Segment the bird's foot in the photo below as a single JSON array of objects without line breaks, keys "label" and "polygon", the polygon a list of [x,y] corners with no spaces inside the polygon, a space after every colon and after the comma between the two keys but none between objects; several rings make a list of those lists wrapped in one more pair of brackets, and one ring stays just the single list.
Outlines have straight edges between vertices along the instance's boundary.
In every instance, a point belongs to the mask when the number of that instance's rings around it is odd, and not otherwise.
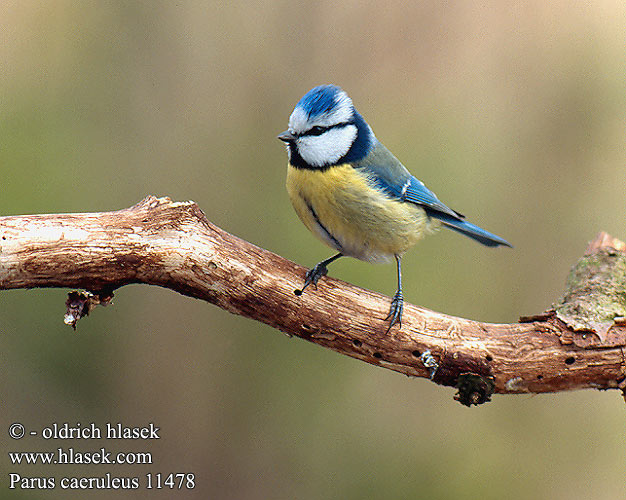
[{"label": "bird's foot", "polygon": [[396,323],[401,327],[401,322],[403,310],[403,295],[401,290],[398,290],[394,296],[392,300],[390,310],[388,316],[384,319],[391,320],[388,329],[387,334]]},{"label": "bird's foot", "polygon": [[325,262],[320,262],[313,268],[306,273],[305,277],[305,281],[302,289],[298,290],[294,290],[295,295],[300,296],[305,290],[309,285],[313,284],[317,289],[317,283],[322,276],[326,276],[328,271]]}]

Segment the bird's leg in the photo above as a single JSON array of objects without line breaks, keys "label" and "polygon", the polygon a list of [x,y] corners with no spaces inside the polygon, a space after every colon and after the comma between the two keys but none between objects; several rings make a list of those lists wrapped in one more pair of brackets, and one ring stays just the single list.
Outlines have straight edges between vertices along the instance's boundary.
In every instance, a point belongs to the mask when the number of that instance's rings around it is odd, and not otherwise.
[{"label": "bird's leg", "polygon": [[401,322],[403,310],[403,300],[401,276],[401,258],[399,255],[395,255],[397,266],[397,274],[398,288],[392,300],[390,310],[386,320],[391,319],[387,332],[387,334],[396,323],[401,327]]},{"label": "bird's leg", "polygon": [[324,276],[328,274],[327,265],[331,263],[343,255],[341,252],[325,260],[320,262],[313,268],[306,273],[305,278],[305,282],[301,290],[294,290],[295,295],[300,296],[309,285],[312,284],[316,287],[319,279]]}]

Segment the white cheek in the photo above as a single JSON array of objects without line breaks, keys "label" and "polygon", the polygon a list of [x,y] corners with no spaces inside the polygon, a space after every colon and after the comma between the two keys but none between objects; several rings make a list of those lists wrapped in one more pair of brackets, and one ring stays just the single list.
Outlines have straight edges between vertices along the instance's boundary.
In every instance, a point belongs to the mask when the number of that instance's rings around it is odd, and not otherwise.
[{"label": "white cheek", "polygon": [[355,125],[349,125],[348,126],[331,129],[318,136],[304,136],[299,139],[297,145],[299,154],[308,164],[319,167],[334,163],[346,154],[349,150],[357,136],[357,130]]}]

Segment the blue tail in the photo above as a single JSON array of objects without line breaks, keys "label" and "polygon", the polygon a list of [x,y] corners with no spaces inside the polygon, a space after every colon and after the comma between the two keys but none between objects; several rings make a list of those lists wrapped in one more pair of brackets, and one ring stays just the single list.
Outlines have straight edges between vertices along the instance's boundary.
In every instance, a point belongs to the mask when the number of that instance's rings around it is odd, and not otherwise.
[{"label": "blue tail", "polygon": [[507,241],[475,225],[463,220],[456,219],[445,214],[437,213],[435,214],[431,213],[432,216],[440,220],[445,225],[451,229],[471,238],[486,246],[494,247],[502,245],[504,246],[513,247]]}]

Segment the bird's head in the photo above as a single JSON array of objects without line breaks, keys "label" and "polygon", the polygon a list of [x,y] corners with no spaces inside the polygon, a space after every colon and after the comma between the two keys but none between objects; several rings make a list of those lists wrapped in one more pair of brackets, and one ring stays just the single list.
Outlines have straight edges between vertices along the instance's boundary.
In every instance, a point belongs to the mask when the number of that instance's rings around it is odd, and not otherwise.
[{"label": "bird's head", "polygon": [[287,144],[291,164],[297,167],[310,168],[323,168],[342,163],[359,160],[367,154],[374,138],[370,128],[354,107],[351,99],[342,89],[334,85],[321,85],[312,89],[301,98],[289,118],[288,129],[277,137]]}]

